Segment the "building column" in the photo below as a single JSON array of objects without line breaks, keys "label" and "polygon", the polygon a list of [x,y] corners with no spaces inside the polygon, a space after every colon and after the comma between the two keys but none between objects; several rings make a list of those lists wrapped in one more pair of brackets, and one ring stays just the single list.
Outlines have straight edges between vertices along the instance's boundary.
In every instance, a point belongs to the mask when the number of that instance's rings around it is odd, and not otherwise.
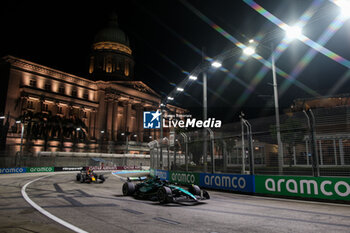
[{"label": "building column", "polygon": [[97,121],[96,123],[97,119],[97,116],[96,109],[93,109],[92,114],[93,118],[92,125],[93,123],[92,128],[92,134],[93,132],[92,136],[95,140],[96,139],[96,135],[95,131],[96,133],[96,129]]},{"label": "building column", "polygon": [[113,129],[112,138],[115,142],[117,140],[118,128],[118,99],[116,98],[113,103],[114,107],[113,105]]},{"label": "building column", "polygon": [[138,104],[136,108],[136,124],[138,139],[137,141],[142,142],[143,142],[143,137],[144,133],[143,128],[143,108],[142,104]]},{"label": "building column", "polygon": [[105,101],[105,93],[103,90],[99,90],[98,92],[99,100],[99,107],[98,107],[95,128],[95,135],[99,136],[97,137],[100,138],[101,136],[101,130],[106,130],[106,111],[107,105]]},{"label": "building column", "polygon": [[107,122],[106,120],[107,126],[106,130],[107,136],[107,138],[110,142],[112,139],[112,134],[113,130],[112,126],[113,122],[113,101],[110,99],[108,99],[107,110]]},{"label": "building column", "polygon": [[124,134],[127,130],[127,115],[128,107],[128,103],[129,102],[125,101],[123,103],[123,110],[122,121],[122,125],[121,129],[123,133],[124,131]]},{"label": "building column", "polygon": [[131,127],[132,129],[131,125],[132,123],[131,119],[132,103],[130,102],[128,102],[126,108],[126,131],[132,132],[131,131]]}]

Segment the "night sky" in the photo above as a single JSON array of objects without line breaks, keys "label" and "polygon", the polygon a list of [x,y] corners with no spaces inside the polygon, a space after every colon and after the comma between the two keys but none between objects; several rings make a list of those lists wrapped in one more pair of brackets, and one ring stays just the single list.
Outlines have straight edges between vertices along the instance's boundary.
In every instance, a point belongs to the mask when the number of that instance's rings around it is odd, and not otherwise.
[{"label": "night sky", "polygon": [[[251,37],[260,41],[256,52],[268,61],[271,52],[269,48],[271,44],[276,46],[284,37],[285,33],[243,1],[222,0],[166,1],[157,0],[139,1],[134,0],[109,2],[101,1],[88,2],[64,1],[11,1],[2,1],[0,9],[0,26],[1,34],[0,55],[12,55],[83,77],[87,75],[89,54],[95,34],[105,25],[112,11],[118,13],[119,25],[129,36],[136,64],[135,71],[135,80],[141,80],[156,91],[166,96],[174,89],[174,85],[179,83],[188,76],[182,71],[191,72],[202,62],[201,50],[204,49],[206,55],[213,58],[226,51],[234,49],[229,59],[223,61],[223,67],[232,72],[243,51],[203,20],[209,19],[245,45]],[[209,107],[208,116],[228,121],[238,121],[237,114],[242,110],[246,112],[247,117],[251,118],[273,113],[270,105],[273,93],[271,71],[267,72],[246,100],[240,104],[238,100],[247,89],[222,71],[210,69],[208,73],[208,103]],[[318,53],[297,78],[299,82],[321,95],[333,95],[349,93],[349,82],[346,78],[340,87],[332,89],[339,82],[348,68],[326,56]],[[255,0],[260,5],[287,24],[293,25],[313,2],[308,0]],[[339,7],[328,1],[318,1],[322,3],[303,29],[303,34],[316,42],[320,36],[339,13]],[[299,41],[293,41],[277,61],[276,66],[287,73],[291,73],[310,47]],[[200,76],[197,82],[185,88],[186,94],[175,96],[175,105],[189,109],[196,116],[201,114],[202,89]],[[350,24],[348,20],[323,46],[346,59],[350,59]],[[248,86],[263,65],[253,58],[249,58],[235,75]],[[280,97],[281,109],[288,108],[296,98],[309,98],[314,95],[295,85],[291,85]],[[278,74],[277,82],[282,85],[285,79]]]}]

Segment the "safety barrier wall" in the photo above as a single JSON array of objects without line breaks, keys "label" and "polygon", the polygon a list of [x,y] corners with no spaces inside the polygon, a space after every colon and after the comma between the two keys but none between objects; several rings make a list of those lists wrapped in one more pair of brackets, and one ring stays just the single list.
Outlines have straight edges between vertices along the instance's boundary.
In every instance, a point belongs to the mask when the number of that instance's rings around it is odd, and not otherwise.
[{"label": "safety barrier wall", "polygon": [[[29,173],[46,172],[50,172],[71,171],[79,171],[83,169],[82,165],[77,167],[25,167],[5,168],[0,168],[0,174],[24,173]],[[96,167],[89,167],[95,170],[100,170],[98,171],[105,170],[128,170],[141,169],[141,167],[131,166],[125,166],[105,167],[100,167],[94,166]]]},{"label": "safety barrier wall", "polygon": [[278,195],[295,197],[310,198],[324,199],[331,200],[337,200],[350,201],[350,178],[328,177],[311,177],[289,176],[255,176],[255,192],[262,194]]},{"label": "safety barrier wall", "polygon": [[295,176],[266,176],[256,175],[224,174],[218,173],[218,174],[175,171],[168,171],[164,170],[150,169],[151,176],[158,176],[163,180],[169,180],[169,182],[185,185],[190,185],[194,184],[204,188],[233,191],[236,192],[253,193],[274,196],[282,196],[295,197],[312,200],[311,199],[333,200],[350,202],[350,178],[332,177],[317,177]]},{"label": "safety barrier wall", "polygon": [[247,175],[223,174],[198,173],[193,172],[171,171],[152,169],[150,169],[150,176],[157,176],[163,180],[168,180],[172,183],[187,185],[195,184],[201,187],[224,190],[236,191],[240,192],[253,193],[254,191],[254,176]]}]

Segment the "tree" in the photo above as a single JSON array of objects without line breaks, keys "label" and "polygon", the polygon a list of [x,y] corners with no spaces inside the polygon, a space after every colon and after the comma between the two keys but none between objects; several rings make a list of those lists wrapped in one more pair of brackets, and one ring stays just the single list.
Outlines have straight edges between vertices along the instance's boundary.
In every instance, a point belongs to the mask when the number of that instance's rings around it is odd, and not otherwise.
[{"label": "tree", "polygon": [[[40,139],[44,139],[44,151],[46,151],[49,139],[56,138],[60,138],[60,150],[63,150],[64,139],[73,139],[74,143],[78,140],[86,141],[87,128],[83,121],[79,117],[73,116],[69,118],[63,118],[58,115],[53,116],[51,112],[46,113],[40,112],[34,113],[30,111],[25,111],[18,119],[26,125],[26,150],[30,150],[32,144],[32,140]],[[77,132],[77,128],[82,129]]]}]

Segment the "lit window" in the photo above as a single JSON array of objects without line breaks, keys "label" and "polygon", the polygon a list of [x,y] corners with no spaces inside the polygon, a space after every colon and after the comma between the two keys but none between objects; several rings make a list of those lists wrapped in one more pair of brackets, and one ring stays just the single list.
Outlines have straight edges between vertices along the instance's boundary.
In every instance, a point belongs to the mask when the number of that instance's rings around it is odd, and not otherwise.
[{"label": "lit window", "polygon": [[125,64],[125,68],[124,72],[125,76],[129,76],[129,64],[126,60]]}]

